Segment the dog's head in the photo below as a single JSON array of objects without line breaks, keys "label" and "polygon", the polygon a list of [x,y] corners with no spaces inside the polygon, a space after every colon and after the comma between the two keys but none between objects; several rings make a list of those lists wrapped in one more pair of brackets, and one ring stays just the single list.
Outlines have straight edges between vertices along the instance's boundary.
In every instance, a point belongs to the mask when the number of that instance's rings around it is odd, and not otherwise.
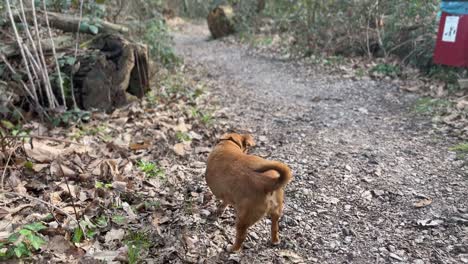
[{"label": "dog's head", "polygon": [[255,142],[253,138],[250,134],[243,134],[231,133],[227,133],[229,134],[225,134],[219,139],[222,140],[228,140],[233,142],[237,145],[238,145],[240,149],[244,152],[245,152],[251,147],[255,146]]}]

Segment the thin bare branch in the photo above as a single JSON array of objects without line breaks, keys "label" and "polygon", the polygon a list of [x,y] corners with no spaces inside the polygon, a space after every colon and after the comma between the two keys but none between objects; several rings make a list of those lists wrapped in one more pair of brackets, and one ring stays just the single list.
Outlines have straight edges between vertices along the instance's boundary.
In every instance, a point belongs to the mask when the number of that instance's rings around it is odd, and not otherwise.
[{"label": "thin bare branch", "polygon": [[63,85],[63,81],[61,73],[60,67],[57,56],[55,46],[53,39],[52,32],[50,27],[47,9],[46,2],[46,0],[43,0],[43,6],[45,17],[46,24],[49,36],[52,46],[52,50],[53,56],[55,60],[56,66],[56,70],[58,75],[59,81],[59,85],[62,99],[63,105],[66,109],[66,102],[64,89]]}]

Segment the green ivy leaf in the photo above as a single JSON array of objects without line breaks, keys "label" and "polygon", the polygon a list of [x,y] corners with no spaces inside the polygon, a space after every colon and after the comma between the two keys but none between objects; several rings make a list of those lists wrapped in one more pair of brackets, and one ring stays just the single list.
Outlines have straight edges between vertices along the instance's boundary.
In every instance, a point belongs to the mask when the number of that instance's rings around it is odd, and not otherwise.
[{"label": "green ivy leaf", "polygon": [[30,224],[24,226],[24,228],[29,229],[29,230],[37,232],[38,231],[42,230],[46,228],[42,223],[38,222]]},{"label": "green ivy leaf", "polygon": [[29,238],[29,236],[31,236],[33,234],[31,230],[25,229],[21,229],[19,232],[20,234]]},{"label": "green ivy leaf", "polygon": [[13,233],[15,234],[10,235],[8,239],[8,242],[13,243],[17,242],[19,238],[19,234],[17,233]]},{"label": "green ivy leaf", "polygon": [[20,258],[25,255],[29,255],[30,252],[27,247],[25,243],[21,242],[14,248],[14,252],[17,257]]},{"label": "green ivy leaf", "polygon": [[88,31],[90,25],[86,22],[81,22],[80,25],[79,30],[80,32],[84,32]]},{"label": "green ivy leaf", "polygon": [[72,236],[72,241],[75,243],[80,243],[82,240],[84,235],[82,230],[80,229],[82,228],[76,227],[74,231],[73,238]]},{"label": "green ivy leaf", "polygon": [[40,247],[46,243],[45,240],[38,236],[34,235],[33,234],[30,238],[29,236],[29,241],[32,247],[36,250],[40,249]]},{"label": "green ivy leaf", "polygon": [[76,63],[76,59],[73,57],[66,57],[66,63],[69,65],[74,65]]},{"label": "green ivy leaf", "polygon": [[29,161],[27,161],[26,163],[25,161],[24,167],[27,169],[32,170],[34,165],[33,162]]},{"label": "green ivy leaf", "polygon": [[6,120],[2,120],[0,121],[3,126],[8,129],[14,129],[15,127],[10,121]]},{"label": "green ivy leaf", "polygon": [[98,27],[94,25],[90,25],[88,29],[89,29],[89,30],[92,34],[97,35],[99,31],[99,28]]}]

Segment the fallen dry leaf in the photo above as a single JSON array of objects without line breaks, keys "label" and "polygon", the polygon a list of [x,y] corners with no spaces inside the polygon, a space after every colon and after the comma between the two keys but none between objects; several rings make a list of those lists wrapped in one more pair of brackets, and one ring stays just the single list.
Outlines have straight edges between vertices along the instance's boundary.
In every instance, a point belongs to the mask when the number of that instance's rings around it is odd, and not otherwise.
[{"label": "fallen dry leaf", "polygon": [[33,171],[37,172],[41,172],[44,169],[50,166],[48,165],[50,164],[34,164],[32,168],[33,170]]},{"label": "fallen dry leaf", "polygon": [[115,240],[120,241],[122,240],[125,234],[125,230],[123,229],[111,229],[110,231],[106,233],[105,237],[105,241],[106,243],[110,243],[110,242]]},{"label": "fallen dry leaf", "polygon": [[174,131],[179,132],[184,132],[182,133],[188,132],[189,128],[188,127],[185,123],[183,118],[180,118],[178,122],[177,126],[174,127]]},{"label": "fallen dry leaf", "polygon": [[287,258],[293,263],[305,263],[304,259],[300,256],[294,252],[293,252],[289,250],[281,250],[279,253],[280,256],[283,257]]},{"label": "fallen dry leaf", "polygon": [[434,219],[426,219],[422,220],[417,220],[416,223],[418,226],[423,227],[435,227],[440,225],[445,222],[444,221],[440,219],[432,220]]},{"label": "fallen dry leaf", "polygon": [[64,150],[62,146],[51,146],[46,143],[46,142],[33,139],[32,141],[32,145],[30,144],[26,144],[24,148],[28,156],[39,162],[49,162],[56,159],[58,157],[64,152]]},{"label": "fallen dry leaf", "polygon": [[138,143],[131,143],[129,146],[130,149],[134,151],[139,150],[143,150],[147,149],[152,145],[149,142],[145,141],[146,142]]},{"label": "fallen dry leaf", "polygon": [[414,205],[416,208],[420,208],[425,207],[431,204],[433,200],[430,198],[427,198],[423,199],[415,203]]},{"label": "fallen dry leaf", "polygon": [[124,202],[123,204],[122,202],[122,207],[125,212],[127,213],[128,217],[129,220],[132,221],[137,219],[137,215],[134,213],[132,209],[128,203]]},{"label": "fallen dry leaf", "polygon": [[74,247],[72,243],[68,240],[63,237],[64,236],[58,235],[53,237],[52,237],[47,244],[47,249],[57,254],[63,254],[70,250],[70,249]]},{"label": "fallen dry leaf", "polygon": [[178,143],[174,145],[173,149],[176,154],[180,156],[185,156],[186,154],[185,148],[185,144],[181,143]]},{"label": "fallen dry leaf", "polygon": [[7,210],[3,208],[0,208],[0,220],[4,218],[8,215],[11,213]]}]

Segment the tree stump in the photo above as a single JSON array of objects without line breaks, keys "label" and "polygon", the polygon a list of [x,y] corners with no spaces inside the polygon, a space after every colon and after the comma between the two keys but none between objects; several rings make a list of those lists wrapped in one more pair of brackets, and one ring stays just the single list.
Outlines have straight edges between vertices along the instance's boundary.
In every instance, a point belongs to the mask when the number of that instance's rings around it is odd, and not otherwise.
[{"label": "tree stump", "polygon": [[149,71],[148,67],[149,63],[147,46],[131,42],[118,35],[107,34],[100,36],[91,43],[90,48],[94,50],[91,54],[87,54],[78,58],[78,62],[79,68],[73,76],[73,81],[77,102],[82,109],[97,109],[109,111],[117,107],[123,106],[136,97],[141,98],[149,91]]},{"label": "tree stump", "polygon": [[235,33],[234,22],[234,11],[232,7],[227,5],[222,6],[218,6],[213,9],[208,15],[207,20],[209,29],[214,39],[219,38]]},{"label": "tree stump", "polygon": [[258,13],[262,12],[265,8],[266,4],[266,1],[264,0],[258,0],[257,3],[257,11],[256,9],[257,13]]}]

